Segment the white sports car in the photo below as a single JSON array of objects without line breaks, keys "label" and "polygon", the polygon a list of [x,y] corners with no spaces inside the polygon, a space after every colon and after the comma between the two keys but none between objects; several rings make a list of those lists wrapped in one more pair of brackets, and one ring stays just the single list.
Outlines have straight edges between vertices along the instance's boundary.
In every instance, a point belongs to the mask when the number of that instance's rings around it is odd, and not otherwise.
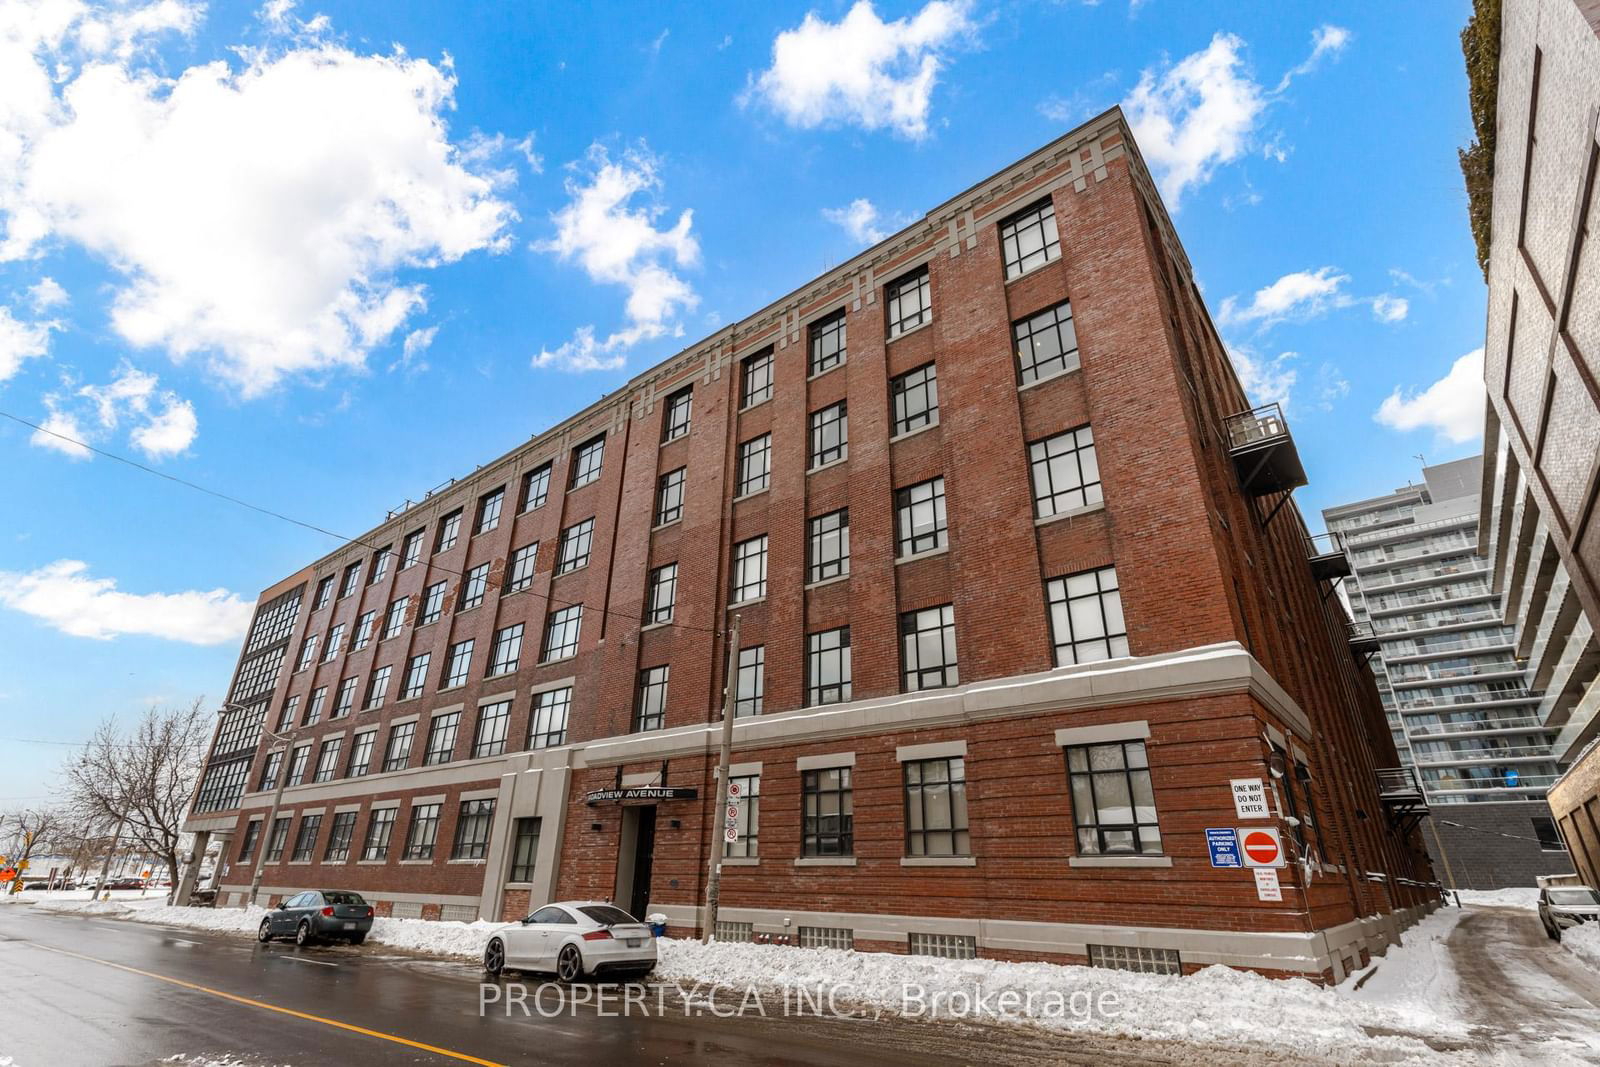
[{"label": "white sports car", "polygon": [[587,976],[632,979],[650,973],[657,961],[657,946],[651,928],[610,903],[599,901],[569,901],[545,905],[519,922],[495,929],[484,949],[483,966],[488,975],[497,976],[508,970],[552,972],[562,981],[573,982]]}]

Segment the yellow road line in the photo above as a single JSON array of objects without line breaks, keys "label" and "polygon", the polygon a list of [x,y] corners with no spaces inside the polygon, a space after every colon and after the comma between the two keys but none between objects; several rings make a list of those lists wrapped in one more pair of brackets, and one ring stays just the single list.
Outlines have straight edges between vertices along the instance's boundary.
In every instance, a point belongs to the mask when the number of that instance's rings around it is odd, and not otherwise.
[{"label": "yellow road line", "polygon": [[203,993],[238,1003],[318,1023],[433,1053],[438,1055],[487,1067],[508,1067],[503,1064],[390,1034],[260,1001],[174,978],[35,942],[29,942],[33,947],[109,967]]}]

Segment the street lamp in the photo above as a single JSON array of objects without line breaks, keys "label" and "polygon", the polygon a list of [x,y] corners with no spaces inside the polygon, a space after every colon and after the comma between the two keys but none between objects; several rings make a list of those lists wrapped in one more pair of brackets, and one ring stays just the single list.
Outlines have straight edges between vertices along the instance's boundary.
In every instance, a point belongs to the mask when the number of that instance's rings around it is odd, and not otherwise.
[{"label": "street lamp", "polygon": [[263,734],[276,742],[283,742],[284,759],[277,769],[277,780],[273,800],[257,843],[257,851],[253,875],[244,906],[248,907],[256,901],[263,875],[265,856],[270,844],[276,818],[289,774],[290,756],[293,743],[298,734],[299,727],[291,729],[286,735],[267,730],[263,727]]}]

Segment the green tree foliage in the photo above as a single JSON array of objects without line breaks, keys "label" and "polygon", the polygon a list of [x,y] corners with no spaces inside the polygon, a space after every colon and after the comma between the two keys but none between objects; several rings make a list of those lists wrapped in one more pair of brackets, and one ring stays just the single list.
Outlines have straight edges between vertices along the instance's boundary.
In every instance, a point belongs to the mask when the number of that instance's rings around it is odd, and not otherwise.
[{"label": "green tree foliage", "polygon": [[1480,267],[1487,281],[1491,236],[1493,187],[1495,166],[1495,138],[1501,23],[1501,0],[1475,0],[1473,13],[1460,35],[1469,83],[1469,102],[1477,138],[1468,147],[1458,152],[1469,202],[1469,217]]}]

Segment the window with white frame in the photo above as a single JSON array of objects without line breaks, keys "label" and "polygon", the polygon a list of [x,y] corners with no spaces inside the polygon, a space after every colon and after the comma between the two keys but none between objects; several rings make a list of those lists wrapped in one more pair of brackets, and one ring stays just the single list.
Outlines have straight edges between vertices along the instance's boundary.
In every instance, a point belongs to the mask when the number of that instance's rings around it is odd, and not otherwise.
[{"label": "window with white frame", "polygon": [[1101,502],[1103,498],[1095,446],[1090,426],[1085,425],[1030,444],[1029,453],[1036,517],[1045,518]]},{"label": "window with white frame", "polygon": [[739,543],[734,549],[732,603],[736,604],[765,597],[766,591],[768,536],[762,535]]},{"label": "window with white frame", "polygon": [[1006,279],[1011,279],[1060,256],[1060,247],[1056,222],[1050,198],[1046,198],[1005,219],[998,228],[1001,241]]},{"label": "window with white frame", "polygon": [[1046,583],[1056,664],[1060,666],[1092,662],[1130,655],[1129,646],[1115,567],[1107,567],[1050,580]]}]

